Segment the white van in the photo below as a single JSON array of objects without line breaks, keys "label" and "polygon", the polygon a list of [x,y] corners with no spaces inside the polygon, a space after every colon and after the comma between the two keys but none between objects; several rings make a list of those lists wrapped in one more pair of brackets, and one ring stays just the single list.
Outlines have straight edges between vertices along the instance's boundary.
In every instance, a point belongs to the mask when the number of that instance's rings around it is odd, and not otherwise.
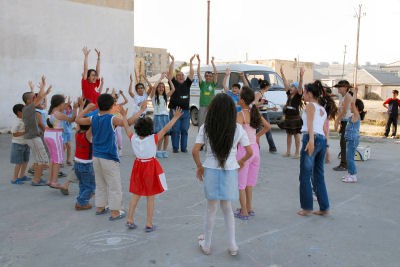
[{"label": "white van", "polygon": [[[240,79],[240,73],[243,72],[250,86],[254,91],[258,91],[259,89],[258,79],[268,80],[271,84],[271,87],[267,93],[268,107],[272,108],[275,107],[279,110],[275,111],[268,111],[268,115],[271,123],[277,123],[283,120],[283,107],[286,103],[287,97],[282,79],[272,68],[261,65],[253,64],[226,64],[222,65],[216,65],[218,76],[218,82],[217,84],[216,93],[220,93],[224,91],[222,85],[226,69],[230,68],[230,76],[227,80],[226,86],[230,89],[235,82],[243,85]],[[195,70],[195,74],[190,93],[190,115],[192,124],[197,126],[198,122],[199,99],[200,91],[196,68]],[[201,67],[201,73],[203,76],[206,71],[213,71],[212,66],[208,64],[208,66]],[[189,73],[189,67],[184,67],[181,71],[187,76]]]}]

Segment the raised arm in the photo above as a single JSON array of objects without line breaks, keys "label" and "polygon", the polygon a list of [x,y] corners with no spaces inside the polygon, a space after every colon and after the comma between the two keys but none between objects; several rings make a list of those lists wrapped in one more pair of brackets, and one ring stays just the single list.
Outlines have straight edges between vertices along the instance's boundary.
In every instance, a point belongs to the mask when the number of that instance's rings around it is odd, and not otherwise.
[{"label": "raised arm", "polygon": [[83,80],[87,80],[88,76],[87,78],[88,68],[88,58],[90,51],[86,46],[82,49],[84,56],[84,63],[83,76]]},{"label": "raised arm", "polygon": [[168,82],[170,89],[168,93],[167,94],[167,98],[169,98],[175,91],[175,87],[172,81],[170,80],[168,80]]},{"label": "raised arm", "polygon": [[101,94],[102,94],[104,82],[103,76],[102,78],[101,76],[100,83],[98,90],[98,93]]},{"label": "raised arm", "polygon": [[133,91],[133,78],[131,73],[130,76],[130,81],[129,88],[128,92],[131,97],[134,98],[134,94],[135,95]]},{"label": "raised arm", "polygon": [[214,57],[212,57],[211,62],[213,69],[213,73],[214,83],[217,84],[218,80],[218,76],[217,69],[214,62]]},{"label": "raised arm", "polygon": [[298,88],[298,92],[301,96],[303,93],[303,81],[304,73],[305,71],[303,67],[300,68],[299,77],[300,75],[299,81]]},{"label": "raised arm", "polygon": [[174,56],[169,53],[168,55],[171,60],[170,67],[169,65],[168,78],[170,80],[172,80],[173,76],[174,68]]},{"label": "raised arm", "polygon": [[85,109],[84,106],[85,102],[84,102],[82,97],[79,97],[78,100],[79,107],[79,111],[75,121],[78,125],[90,125],[91,123],[91,119],[88,117],[85,118],[84,115],[89,112],[89,110],[93,107],[91,106],[95,104],[89,104]]},{"label": "raised arm", "polygon": [[173,126],[182,114],[182,110],[178,107],[175,111],[173,117],[168,124],[164,126],[164,128],[160,130],[157,134],[158,136],[158,140],[161,140],[164,136]]},{"label": "raised arm", "polygon": [[223,88],[225,93],[227,93],[229,90],[228,86],[226,85],[228,77],[229,77],[230,73],[230,69],[228,67],[225,72],[225,75],[223,81]]},{"label": "raised arm", "polygon": [[[196,55],[198,61],[197,74],[199,84],[202,83],[201,71],[201,67],[200,58],[199,54]],[[190,65],[191,67],[192,69],[192,61]]]},{"label": "raised arm", "polygon": [[155,90],[156,92],[159,83],[161,83],[161,82],[164,78],[165,76],[166,78],[167,74],[163,72],[163,74],[162,72],[159,79],[154,85],[154,86],[149,85],[151,86],[151,89],[148,94],[150,97],[151,99],[155,94]]},{"label": "raised arm", "polygon": [[123,97],[124,101],[118,105],[122,106],[125,105],[128,103],[128,100],[126,96],[125,96],[123,91],[121,89],[119,92],[122,97]]},{"label": "raised arm", "polygon": [[75,121],[78,107],[78,102],[74,102],[73,107],[73,112],[72,117],[70,117],[67,115],[61,112],[59,112],[55,113],[55,117],[59,120],[67,121],[67,122],[71,123]]},{"label": "raised arm", "polygon": [[240,74],[240,78],[242,81],[243,82],[243,86],[245,86],[250,87],[250,86],[245,76],[244,72],[241,72]]},{"label": "raised arm", "polygon": [[100,50],[96,49],[95,50],[96,54],[97,52],[97,58],[96,69],[97,77],[100,77],[100,65],[101,57],[100,59],[101,54]]},{"label": "raised arm", "polygon": [[31,92],[34,93],[34,89],[35,87],[32,81],[28,81],[28,84]]},{"label": "raised arm", "polygon": [[195,55],[193,55],[190,59],[190,67],[189,76],[188,76],[191,81],[193,81],[194,77],[193,61],[195,57]]},{"label": "raised arm", "polygon": [[290,89],[289,86],[289,85],[285,76],[283,66],[283,64],[280,69],[281,78],[283,79],[284,86],[286,91],[288,91]]},{"label": "raised arm", "polygon": [[121,111],[120,112],[122,116],[123,127],[124,127],[126,133],[129,138],[133,135],[133,133],[130,128],[128,123],[127,116],[128,109],[123,109],[125,108],[121,107]]},{"label": "raised arm", "polygon": [[143,101],[141,105],[141,107],[140,111],[135,114],[129,118],[127,119],[128,123],[128,125],[133,125],[136,121],[143,113],[146,110],[147,106],[147,101]]},{"label": "raised arm", "polygon": [[51,92],[52,86],[49,86],[47,90],[45,92],[46,81],[46,77],[44,76],[42,76],[41,81],[39,86],[40,88],[39,92],[37,96],[34,100],[34,104],[35,106],[39,105],[44,98]]},{"label": "raised arm", "polygon": [[[151,95],[150,94],[153,90],[154,89],[152,84],[151,84],[147,78],[147,76],[145,75],[143,75],[144,79],[148,86],[147,95]],[[156,86],[158,83],[153,86],[156,87]]]}]

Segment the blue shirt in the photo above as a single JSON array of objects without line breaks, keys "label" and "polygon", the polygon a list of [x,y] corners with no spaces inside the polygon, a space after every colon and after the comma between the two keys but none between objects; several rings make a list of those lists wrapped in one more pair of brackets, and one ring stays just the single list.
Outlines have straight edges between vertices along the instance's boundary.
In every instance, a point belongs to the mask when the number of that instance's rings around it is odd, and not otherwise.
[{"label": "blue shirt", "polygon": [[118,154],[116,134],[115,133],[115,129],[113,125],[112,120],[114,116],[110,114],[106,114],[100,115],[97,114],[90,117],[91,119],[92,136],[93,152],[93,157],[104,158],[102,159],[112,160],[117,162],[121,162],[120,161]]},{"label": "blue shirt", "polygon": [[352,115],[348,120],[345,131],[345,139],[348,140],[357,140],[359,137],[360,124],[361,122],[360,117],[356,122],[352,122]]},{"label": "blue shirt", "polygon": [[240,94],[233,94],[232,91],[228,91],[227,94],[228,95],[231,97],[234,102],[235,103],[237,112],[241,112],[241,107],[238,105]]},{"label": "blue shirt", "polygon": [[[72,133],[72,123],[68,122],[69,121],[64,121],[64,133],[67,134]],[[71,116],[73,115],[72,110],[70,114],[67,114],[66,111],[62,112],[68,116],[69,117],[73,117]]]}]

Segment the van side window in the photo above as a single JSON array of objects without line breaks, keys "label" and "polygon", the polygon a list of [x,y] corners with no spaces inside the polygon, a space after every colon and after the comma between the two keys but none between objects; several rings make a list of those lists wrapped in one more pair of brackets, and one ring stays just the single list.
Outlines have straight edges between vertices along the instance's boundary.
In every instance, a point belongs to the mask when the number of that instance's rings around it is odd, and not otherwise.
[{"label": "van side window", "polygon": [[231,72],[230,75],[229,84],[229,88],[232,88],[232,85],[235,84],[239,83],[240,82],[240,78],[239,73],[233,72]]},{"label": "van side window", "polygon": [[219,73],[217,74],[218,76],[217,87],[215,88],[219,89],[223,89],[223,80],[225,76],[225,73]]}]

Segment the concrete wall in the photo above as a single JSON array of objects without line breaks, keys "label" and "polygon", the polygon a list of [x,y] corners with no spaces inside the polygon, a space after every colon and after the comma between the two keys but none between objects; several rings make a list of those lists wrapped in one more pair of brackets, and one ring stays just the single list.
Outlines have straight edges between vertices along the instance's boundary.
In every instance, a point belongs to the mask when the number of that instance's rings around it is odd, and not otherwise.
[{"label": "concrete wall", "polygon": [[47,76],[48,84],[53,84],[53,93],[62,93],[72,96],[78,96],[82,93],[80,81],[83,68],[83,55],[81,49],[86,45],[92,49],[89,58],[89,67],[95,67],[96,55],[94,48],[100,48],[102,55],[101,75],[105,80],[105,87],[127,88],[129,83],[129,74],[133,73],[134,59],[134,34],[133,30],[134,18],[133,11],[123,10],[72,2],[67,0],[0,0],[0,34],[1,38],[0,47],[0,86],[1,98],[0,113],[4,115],[0,122],[0,128],[10,127],[13,117],[12,108],[14,104],[22,102],[21,97],[22,93],[28,90],[27,81],[31,80],[38,82],[42,73]]}]

